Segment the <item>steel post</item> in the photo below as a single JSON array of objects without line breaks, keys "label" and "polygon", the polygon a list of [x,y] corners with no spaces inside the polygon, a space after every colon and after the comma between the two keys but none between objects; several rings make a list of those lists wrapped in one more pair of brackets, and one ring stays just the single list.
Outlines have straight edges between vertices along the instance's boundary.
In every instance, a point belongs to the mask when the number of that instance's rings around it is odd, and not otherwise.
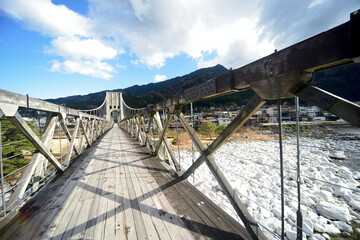
[{"label": "steel post", "polygon": [[280,160],[280,169],[281,189],[281,227],[282,225],[281,234],[281,238],[283,239],[285,238],[284,225],[284,185],[283,166],[283,157],[282,138],[282,123],[281,104],[281,99],[278,99],[278,118],[279,136],[279,140]]},{"label": "steel post", "polygon": [[3,213],[4,218],[6,215],[6,211],[5,194],[4,181],[3,170],[2,149],[2,142],[1,125],[1,119],[0,122],[0,173],[1,181],[2,197]]},{"label": "steel post", "polygon": [[295,97],[296,120],[296,128],[297,156],[297,183],[298,197],[298,201],[297,220],[297,240],[302,240],[302,222],[301,203],[301,199],[300,182],[301,184],[300,175],[300,153],[299,134],[299,130],[300,132],[299,125],[299,97]]}]

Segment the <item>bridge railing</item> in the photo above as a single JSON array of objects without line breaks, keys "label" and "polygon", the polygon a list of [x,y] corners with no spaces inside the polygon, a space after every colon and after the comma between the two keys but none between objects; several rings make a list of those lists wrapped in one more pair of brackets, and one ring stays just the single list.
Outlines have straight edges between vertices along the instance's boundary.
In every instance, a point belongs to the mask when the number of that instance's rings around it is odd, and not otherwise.
[{"label": "bridge railing", "polygon": [[70,165],[71,161],[82,153],[86,147],[91,146],[94,142],[99,137],[112,127],[112,123],[108,122],[104,119],[96,116],[84,113],[79,110],[69,108],[3,90],[0,90],[0,134],[1,138],[0,147],[0,178],[1,182],[0,205],[0,220],[16,210],[29,196],[35,192],[58,172],[62,172]]},{"label": "bridge railing", "polygon": [[[240,193],[233,188],[224,174],[224,169],[217,164],[214,157],[222,145],[239,129],[246,123],[248,119],[264,105],[269,100],[278,100],[279,166],[280,189],[272,189],[279,193],[281,227],[278,233],[272,233],[274,237],[285,238],[285,202],[282,121],[280,100],[296,96],[312,104],[345,120],[354,126],[360,127],[360,106],[316,87],[311,85],[314,73],[320,70],[351,63],[359,63],[360,55],[360,12],[356,11],[350,15],[350,21],[327,31],[256,61],[238,69],[232,70],[228,73],[177,94],[173,97],[127,117],[119,124],[123,128],[144,146],[148,146],[154,155],[158,155],[161,149],[167,155],[179,177],[185,180],[190,176],[205,162],[212,176],[216,180],[227,199],[253,239],[266,239],[262,230],[269,230],[254,219],[242,200],[248,196],[238,196],[245,193]],[[195,131],[185,119],[181,111],[183,106],[194,102],[244,90],[251,88],[255,93],[242,110],[217,138],[208,147],[203,144]],[[198,158],[182,173],[179,162],[168,141],[166,132],[175,115],[199,152]],[[300,194],[300,165],[299,142],[297,142],[298,148],[297,152],[298,160],[296,173],[298,197],[297,201],[299,205],[295,224],[297,239],[302,239],[304,231],[302,222]],[[166,120],[162,122],[159,112],[166,109],[168,113]],[[156,139],[153,134],[155,130],[159,132]],[[300,109],[296,108],[297,115]]]}]

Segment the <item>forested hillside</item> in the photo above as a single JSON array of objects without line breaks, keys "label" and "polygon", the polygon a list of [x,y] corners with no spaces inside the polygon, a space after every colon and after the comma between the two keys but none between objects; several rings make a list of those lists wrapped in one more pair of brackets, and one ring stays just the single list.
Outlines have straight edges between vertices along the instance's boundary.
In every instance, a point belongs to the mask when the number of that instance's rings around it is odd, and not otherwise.
[{"label": "forested hillside", "polygon": [[[136,85],[123,89],[116,89],[108,91],[120,91],[124,93],[123,98],[129,106],[136,107],[144,107],[161,101],[172,96],[177,92],[181,92],[186,89],[218,76],[227,72],[226,68],[220,65],[208,68],[200,69],[189,74],[157,83],[151,83],[144,85]],[[311,83],[312,84],[332,93],[352,101],[360,101],[360,64],[350,64],[322,71],[315,73],[314,78]],[[55,99],[48,99],[47,101],[59,104],[64,104],[68,107],[79,109],[88,109],[95,108],[101,104],[105,97],[105,91],[95,93],[91,93],[87,95],[78,95]],[[197,103],[197,107],[219,106],[229,104],[244,105],[253,94],[252,90],[248,90],[239,93],[223,96]]]}]

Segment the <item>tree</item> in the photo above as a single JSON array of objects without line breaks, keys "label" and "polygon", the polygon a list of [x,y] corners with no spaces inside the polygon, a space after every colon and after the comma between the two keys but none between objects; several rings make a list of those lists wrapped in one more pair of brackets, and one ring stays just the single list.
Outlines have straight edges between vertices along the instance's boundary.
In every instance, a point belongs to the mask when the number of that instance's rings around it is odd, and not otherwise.
[{"label": "tree", "polygon": [[229,105],[232,109],[235,109],[237,106],[238,105],[234,102],[230,102]]},{"label": "tree", "polygon": [[[33,145],[13,124],[4,117],[1,120],[1,138],[2,148],[3,166],[4,176],[27,164],[28,162],[21,153],[25,152],[23,151],[34,149]],[[38,135],[38,133],[35,129],[35,123],[27,121],[27,123],[34,132]]]},{"label": "tree", "polygon": [[216,129],[216,125],[209,121],[206,121],[202,123],[200,127],[200,131],[205,133],[209,135],[210,139],[212,139],[211,134],[214,133],[215,129]]},{"label": "tree", "polygon": [[221,125],[217,127],[216,126],[215,133],[217,134],[221,134],[222,131],[223,133],[223,130],[227,127],[225,125]]}]

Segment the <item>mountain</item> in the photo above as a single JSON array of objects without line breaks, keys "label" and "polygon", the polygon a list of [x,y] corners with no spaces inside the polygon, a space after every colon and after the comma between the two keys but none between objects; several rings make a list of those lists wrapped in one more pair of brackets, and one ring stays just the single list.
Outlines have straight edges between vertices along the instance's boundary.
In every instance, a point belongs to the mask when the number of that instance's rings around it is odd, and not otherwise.
[{"label": "mountain", "polygon": [[[191,73],[173,78],[162,82],[155,83],[151,83],[144,85],[136,85],[123,89],[106,90],[108,91],[119,92],[123,92],[123,97],[125,101],[129,106],[137,108],[138,107],[144,107],[161,101],[172,96],[177,92],[198,84],[218,76],[228,71],[226,68],[221,65],[215,65],[217,66],[197,70]],[[47,101],[58,104],[62,104],[68,107],[79,109],[91,109],[100,106],[104,100],[107,91],[102,91],[100,92],[92,93],[85,95],[78,95],[54,99],[47,99]]]},{"label": "mountain", "polygon": [[348,64],[337,67],[324,70],[318,72],[314,74],[314,78],[311,83],[313,85],[323,89],[332,93],[336,95],[351,101],[360,101],[360,63],[351,63],[353,64]]},{"label": "mountain", "polygon": [[[128,105],[135,108],[144,107],[161,101],[164,99],[174,96],[176,93],[228,72],[226,68],[220,65],[216,65],[215,67],[203,68],[183,76],[179,76],[159,83],[151,83],[144,85],[136,85],[123,89],[116,89],[108,91],[119,91],[123,92],[123,98]],[[360,101],[360,64],[354,63],[320,71],[315,73],[311,84],[351,101]],[[59,104],[64,104],[68,107],[79,109],[91,109],[100,106],[104,100],[106,91],[102,91],[85,95],[78,95],[55,99],[48,99],[47,101]],[[230,95],[217,97],[196,103],[196,107],[208,107],[213,106],[236,105],[240,106],[246,103],[249,98],[254,94],[252,90],[246,90],[239,93],[235,93]],[[289,99],[290,104],[293,99]],[[300,104],[306,104],[304,101]]]},{"label": "mountain", "polygon": [[180,76],[164,81],[156,83],[151,83],[144,85],[140,85],[142,86],[136,85],[132,86],[125,89],[118,89],[113,91],[120,91],[124,92],[138,96],[143,96],[141,95],[147,94],[151,92],[156,92],[160,91],[165,87],[178,85],[182,83],[186,80],[200,78],[210,78],[215,75],[220,75],[228,71],[226,68],[221,65],[215,65],[217,66],[206,68],[200,69],[193,72],[180,77]]}]

